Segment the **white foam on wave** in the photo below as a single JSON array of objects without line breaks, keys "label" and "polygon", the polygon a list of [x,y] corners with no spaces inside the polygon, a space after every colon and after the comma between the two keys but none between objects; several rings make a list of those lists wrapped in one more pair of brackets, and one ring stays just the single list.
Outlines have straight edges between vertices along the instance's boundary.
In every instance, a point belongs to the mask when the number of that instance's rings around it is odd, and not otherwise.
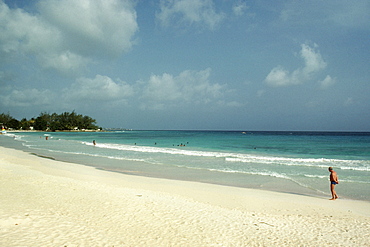
[{"label": "white foam on wave", "polygon": [[[232,153],[212,152],[199,151],[193,150],[189,150],[173,148],[164,148],[145,146],[138,146],[119,144],[109,144],[101,143],[96,145],[97,147],[109,149],[113,149],[125,151],[129,151],[147,153],[162,153],[166,154],[183,155],[191,156],[208,157],[214,157],[218,158],[223,157],[227,157],[233,155]],[[92,145],[93,144],[87,143],[84,144],[88,145]]]},{"label": "white foam on wave", "polygon": [[311,178],[318,178],[322,179],[328,177],[326,176],[320,175],[316,175],[304,174],[303,176]]},{"label": "white foam on wave", "polygon": [[[158,153],[174,155],[178,155],[202,157],[224,158],[226,162],[256,163],[271,164],[275,164],[289,166],[299,166],[321,168],[326,168],[329,166],[334,166],[340,169],[359,171],[370,171],[370,161],[362,160],[345,160],[321,158],[295,158],[285,157],[263,156],[235,153],[206,151],[188,150],[184,146],[182,149],[178,148],[167,148],[146,146],[142,146],[119,144],[114,144],[100,143],[95,146],[102,148],[144,153]],[[86,145],[93,145],[92,143],[82,142]]]},{"label": "white foam on wave", "polygon": [[258,172],[252,171],[238,171],[222,169],[209,169],[210,171],[214,171],[232,173],[242,173],[248,175],[266,176],[278,178],[291,181],[302,187],[313,190],[320,193],[326,193],[322,191],[314,188],[297,180],[292,178],[292,177],[287,174],[283,173],[279,173],[270,171],[262,171]]},{"label": "white foam on wave", "polygon": [[292,158],[272,157],[268,157],[260,156],[262,157],[252,156],[240,158],[227,157],[226,161],[232,162],[251,163],[277,164],[281,165],[290,166],[300,166],[320,168],[326,168],[329,166],[334,166],[340,169],[344,170],[365,171],[370,171],[370,162],[363,160],[349,160],[329,159],[321,158],[317,159],[309,158],[308,159],[302,158]]},{"label": "white foam on wave", "polygon": [[6,133],[2,135],[13,138],[15,139],[13,140],[20,141],[22,140],[23,142],[22,138],[26,136],[22,135],[19,135],[12,133]]},{"label": "white foam on wave", "polygon": [[124,157],[120,157],[107,155],[90,153],[84,152],[78,152],[76,151],[74,152],[59,150],[50,149],[46,148],[42,148],[35,145],[30,145],[24,144],[24,146],[37,150],[41,150],[50,152],[55,153],[69,154],[76,155],[82,155],[94,157],[104,158],[120,160],[132,161],[143,162],[147,162],[147,160],[145,159],[141,159]]},{"label": "white foam on wave", "polygon": [[370,181],[365,181],[355,180],[345,179],[341,179],[339,180],[341,184],[342,182],[346,183],[350,183],[361,184],[370,184]]}]

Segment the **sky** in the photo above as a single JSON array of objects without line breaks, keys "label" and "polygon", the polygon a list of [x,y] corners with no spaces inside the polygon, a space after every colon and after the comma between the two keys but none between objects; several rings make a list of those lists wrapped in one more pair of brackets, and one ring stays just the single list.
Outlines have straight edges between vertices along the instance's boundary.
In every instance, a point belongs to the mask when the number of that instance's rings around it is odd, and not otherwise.
[{"label": "sky", "polygon": [[277,1],[265,0],[21,0],[0,0],[0,113],[8,113],[17,119],[37,117],[43,112],[50,113],[74,112],[95,118],[98,125],[107,128],[119,128],[161,130],[234,130],[287,131],[370,131],[370,0],[314,0],[308,1],[286,0]]}]

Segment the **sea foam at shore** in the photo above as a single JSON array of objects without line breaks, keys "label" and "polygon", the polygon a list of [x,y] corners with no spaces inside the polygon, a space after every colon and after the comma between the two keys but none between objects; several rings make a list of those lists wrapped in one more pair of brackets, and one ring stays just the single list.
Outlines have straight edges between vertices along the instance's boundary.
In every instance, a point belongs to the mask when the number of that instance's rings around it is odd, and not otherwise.
[{"label": "sea foam at shore", "polygon": [[[330,195],[327,167],[332,166],[338,171],[340,183],[337,187],[340,197],[370,201],[370,179],[370,133],[299,132],[251,132],[229,131],[121,131],[119,132],[100,132],[86,133],[82,132],[28,133],[9,133],[7,142],[18,142],[25,149],[38,155],[46,156],[61,160],[85,164],[103,169],[125,173],[147,176],[221,184],[242,187],[257,188],[326,197]],[[95,139],[96,145],[92,145]],[[47,141],[45,135],[49,136]]]},{"label": "sea foam at shore", "polygon": [[326,198],[274,192],[194,182],[136,176],[106,171],[78,164],[62,162],[33,155],[22,151],[0,147],[0,246],[178,246],[347,246],[368,246],[370,222],[369,202],[344,199],[331,201]]}]

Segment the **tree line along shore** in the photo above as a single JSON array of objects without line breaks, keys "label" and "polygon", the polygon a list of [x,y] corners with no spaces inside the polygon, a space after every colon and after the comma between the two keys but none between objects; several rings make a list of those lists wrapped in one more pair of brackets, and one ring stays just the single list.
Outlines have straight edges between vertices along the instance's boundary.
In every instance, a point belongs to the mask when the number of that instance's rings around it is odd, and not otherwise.
[{"label": "tree line along shore", "polygon": [[0,114],[0,125],[3,127],[1,128],[9,131],[14,130],[19,130],[28,131],[32,130],[37,131],[97,131],[103,128],[96,126],[96,120],[88,116],[87,116],[73,112],[64,112],[60,114],[54,113],[50,114],[44,112],[40,113],[38,117],[29,119],[24,118],[19,121],[8,113],[4,113]]}]

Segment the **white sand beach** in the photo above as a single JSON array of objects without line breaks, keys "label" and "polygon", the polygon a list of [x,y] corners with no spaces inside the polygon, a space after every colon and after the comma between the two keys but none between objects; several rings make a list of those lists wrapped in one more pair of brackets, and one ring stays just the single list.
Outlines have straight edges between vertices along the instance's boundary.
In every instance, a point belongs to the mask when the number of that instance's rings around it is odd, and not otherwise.
[{"label": "white sand beach", "polygon": [[21,151],[0,147],[0,246],[193,246],[370,246],[370,202],[341,199],[334,201],[324,198],[198,183],[127,175],[99,170],[91,167],[43,158]]}]

